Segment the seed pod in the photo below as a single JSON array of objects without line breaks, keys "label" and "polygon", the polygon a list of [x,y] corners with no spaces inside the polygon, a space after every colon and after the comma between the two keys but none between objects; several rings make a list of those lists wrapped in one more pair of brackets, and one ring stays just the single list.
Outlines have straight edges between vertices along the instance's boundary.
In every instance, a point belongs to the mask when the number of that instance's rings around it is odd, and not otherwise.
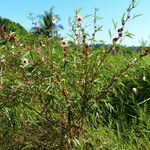
[{"label": "seed pod", "polygon": [[114,38],[113,41],[113,42],[117,42],[118,40],[118,38]]},{"label": "seed pod", "polygon": [[122,33],[119,33],[119,37],[122,37]]}]

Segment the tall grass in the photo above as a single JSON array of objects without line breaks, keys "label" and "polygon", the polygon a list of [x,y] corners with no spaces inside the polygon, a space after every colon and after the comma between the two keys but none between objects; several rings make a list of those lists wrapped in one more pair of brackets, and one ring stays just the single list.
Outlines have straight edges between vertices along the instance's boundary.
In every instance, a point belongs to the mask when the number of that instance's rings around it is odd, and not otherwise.
[{"label": "tall grass", "polygon": [[48,38],[43,35],[35,36],[30,36],[13,41],[7,39],[3,39],[3,35],[1,40],[7,40],[6,45],[1,45],[0,50],[1,54],[0,95],[0,149],[39,149],[43,150],[58,149],[139,149],[150,149],[150,140],[149,97],[150,90],[149,54],[149,48],[143,47],[138,51],[133,51],[127,54],[124,49],[118,45],[123,40],[125,36],[131,36],[131,34],[124,31],[125,26],[131,17],[131,11],[134,9],[136,1],[132,1],[128,8],[127,13],[123,15],[121,22],[121,28],[117,29],[118,37],[112,37],[112,45],[108,46],[104,45],[96,50],[93,43],[96,43],[95,36],[98,31],[101,31],[101,26],[97,26],[97,9],[95,10],[93,22],[94,22],[94,31],[91,36],[87,31],[84,25],[84,21],[85,17],[80,16],[80,10],[76,11],[75,17],[70,22],[72,31],[70,35],[73,39],[72,42],[65,39]]}]

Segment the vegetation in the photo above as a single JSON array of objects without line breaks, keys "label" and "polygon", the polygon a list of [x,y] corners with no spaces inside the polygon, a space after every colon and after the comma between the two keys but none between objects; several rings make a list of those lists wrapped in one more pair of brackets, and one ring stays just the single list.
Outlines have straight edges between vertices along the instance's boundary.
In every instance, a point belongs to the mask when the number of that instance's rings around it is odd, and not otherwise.
[{"label": "vegetation", "polygon": [[[37,23],[33,22],[34,26],[35,25],[32,29],[31,31],[34,33],[40,35],[38,34],[42,34],[48,37],[51,37],[58,36],[58,31],[61,29],[63,29],[63,26],[59,24],[57,24],[59,20],[60,22],[60,17],[58,15],[54,15],[54,7],[52,7],[48,10],[50,11],[44,11],[44,13],[43,14],[38,16],[39,20],[40,18],[40,23],[38,26]],[[29,19],[33,20],[32,21],[34,20],[31,14],[30,13]]]},{"label": "vegetation", "polygon": [[0,17],[0,28],[6,30],[4,31],[10,32],[8,33],[15,32],[16,33],[17,31],[17,34],[22,35],[23,35],[27,34],[27,30],[22,26],[18,23],[16,23],[8,19]]},{"label": "vegetation", "polygon": [[[106,46],[103,41],[98,49],[94,47],[97,42],[95,37],[97,32],[101,31],[102,26],[97,24],[100,19],[97,15],[97,9],[95,9],[93,21],[94,22],[93,33],[88,33],[88,26],[85,26],[85,17],[80,16],[80,10],[76,11],[75,15],[69,22],[71,28],[70,41],[53,37],[50,38],[42,34],[35,36],[28,34],[25,39],[9,40],[4,44],[0,46],[0,141],[0,149],[9,150],[34,150],[38,149],[43,150],[51,150],[55,149],[66,150],[90,150],[94,149],[101,150],[110,150],[114,149],[121,150],[146,150],[150,149],[150,84],[150,55],[150,48],[143,45],[138,50],[130,49],[121,46],[120,44],[125,37],[132,37],[131,33],[125,31],[126,25],[129,21],[136,17],[132,17],[132,11],[136,5],[136,1],[132,0],[126,12],[123,16],[119,28],[114,24],[114,28],[117,33],[116,37],[111,36],[113,44]],[[1,29],[0,35],[3,40],[4,31]]]}]

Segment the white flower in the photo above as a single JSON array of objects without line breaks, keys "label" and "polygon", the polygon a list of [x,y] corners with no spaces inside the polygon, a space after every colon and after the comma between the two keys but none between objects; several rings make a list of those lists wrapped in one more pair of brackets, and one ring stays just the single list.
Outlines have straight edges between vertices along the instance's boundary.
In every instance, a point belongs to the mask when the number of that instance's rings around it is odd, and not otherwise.
[{"label": "white flower", "polygon": [[54,16],[52,19],[52,23],[55,24],[56,24],[58,20],[57,17]]},{"label": "white flower", "polygon": [[21,42],[20,47],[23,47],[23,43],[22,44]]},{"label": "white flower", "polygon": [[28,65],[30,62],[27,58],[22,58],[21,62],[22,60],[21,64],[24,66]]},{"label": "white flower", "polygon": [[14,50],[15,46],[14,45],[11,46]]},{"label": "white flower", "polygon": [[42,61],[46,60],[44,59],[46,58],[42,57]]},{"label": "white flower", "polygon": [[146,77],[144,75],[142,79],[144,81],[146,81]]},{"label": "white flower", "polygon": [[78,23],[79,22],[83,21],[83,17],[78,15],[76,19],[77,19]]},{"label": "white flower", "polygon": [[1,62],[4,63],[5,61],[5,59],[2,59]]},{"label": "white flower", "polygon": [[0,62],[5,62],[5,55],[1,55],[0,60]]},{"label": "white flower", "polygon": [[128,77],[128,75],[125,75],[125,77]]},{"label": "white flower", "polygon": [[64,38],[61,42],[61,46],[63,47],[67,47],[68,45],[68,40],[67,42]]},{"label": "white flower", "polygon": [[1,55],[1,59],[5,58],[5,55]]},{"label": "white flower", "polygon": [[137,60],[137,58],[133,58],[131,61],[131,64],[135,64]]},{"label": "white flower", "polygon": [[132,90],[136,95],[137,93],[137,88],[132,88]]},{"label": "white flower", "polygon": [[41,46],[44,47],[47,45],[43,44],[42,40],[41,42]]}]

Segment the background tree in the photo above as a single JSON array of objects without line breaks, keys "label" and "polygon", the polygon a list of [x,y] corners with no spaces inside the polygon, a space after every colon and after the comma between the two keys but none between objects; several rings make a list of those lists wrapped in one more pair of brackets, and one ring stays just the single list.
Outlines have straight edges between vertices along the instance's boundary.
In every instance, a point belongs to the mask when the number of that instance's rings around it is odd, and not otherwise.
[{"label": "background tree", "polygon": [[11,32],[15,32],[17,34],[22,35],[27,34],[27,30],[21,25],[18,23],[12,21],[6,18],[4,18],[0,17],[0,28],[5,30],[6,32],[10,33]]},{"label": "background tree", "polygon": [[32,32],[38,34],[42,34],[46,36],[51,37],[58,36],[58,31],[61,29],[63,29],[63,26],[61,24],[57,24],[58,22],[59,20],[60,22],[60,18],[59,16],[54,14],[54,7],[51,7],[48,11],[44,11],[44,13],[43,14],[38,16],[39,20],[40,18],[39,23],[40,24],[32,28]]}]

